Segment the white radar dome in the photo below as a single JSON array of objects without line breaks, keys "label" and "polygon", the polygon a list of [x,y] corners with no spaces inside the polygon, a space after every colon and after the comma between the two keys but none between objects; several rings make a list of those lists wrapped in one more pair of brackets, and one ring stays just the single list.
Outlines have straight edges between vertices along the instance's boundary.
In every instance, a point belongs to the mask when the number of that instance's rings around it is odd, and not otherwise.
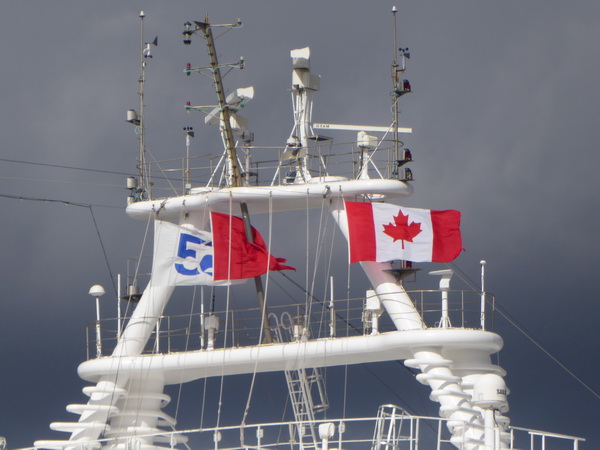
[{"label": "white radar dome", "polygon": [[484,409],[496,409],[502,412],[507,412],[509,408],[507,398],[509,391],[503,378],[495,374],[484,374],[479,377],[475,383],[473,393],[473,403],[474,405]]},{"label": "white radar dome", "polygon": [[94,297],[100,297],[105,294],[105,292],[104,288],[100,285],[95,285],[91,287],[88,294]]}]

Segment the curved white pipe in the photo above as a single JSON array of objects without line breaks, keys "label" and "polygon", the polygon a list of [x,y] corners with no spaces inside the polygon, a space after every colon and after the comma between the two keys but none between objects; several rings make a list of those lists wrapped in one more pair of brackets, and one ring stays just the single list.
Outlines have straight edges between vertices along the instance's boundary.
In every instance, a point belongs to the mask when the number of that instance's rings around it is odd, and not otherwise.
[{"label": "curved white pipe", "polygon": [[414,190],[411,185],[402,181],[386,179],[344,180],[339,177],[318,177],[307,183],[294,185],[223,188],[215,189],[210,188],[193,190],[191,195],[139,202],[128,205],[126,211],[130,217],[145,220],[152,215],[161,220],[178,221],[184,214],[195,211],[211,210],[225,213],[229,213],[231,203],[238,203],[245,202],[253,213],[263,213],[271,211],[303,210],[307,208],[318,208],[322,206],[324,196],[335,199],[350,198],[357,196],[370,194],[379,196],[386,199],[396,199],[410,196]]}]

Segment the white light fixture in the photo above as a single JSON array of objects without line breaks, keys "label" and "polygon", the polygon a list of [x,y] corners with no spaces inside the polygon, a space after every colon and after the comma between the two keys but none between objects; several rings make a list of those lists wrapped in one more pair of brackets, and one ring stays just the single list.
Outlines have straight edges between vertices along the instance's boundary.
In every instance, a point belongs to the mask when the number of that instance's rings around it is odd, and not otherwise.
[{"label": "white light fixture", "polygon": [[94,285],[89,289],[89,294],[95,298],[96,302],[96,344],[97,356],[98,358],[102,356],[101,340],[100,317],[100,297],[106,293],[104,289],[101,285]]}]

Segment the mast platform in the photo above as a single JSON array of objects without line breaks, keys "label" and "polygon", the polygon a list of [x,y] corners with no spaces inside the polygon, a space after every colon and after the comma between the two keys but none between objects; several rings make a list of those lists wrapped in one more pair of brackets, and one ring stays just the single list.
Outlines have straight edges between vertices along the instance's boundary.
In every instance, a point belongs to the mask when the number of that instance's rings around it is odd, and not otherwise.
[{"label": "mast platform", "polygon": [[230,213],[232,204],[236,206],[233,211],[238,214],[240,203],[246,203],[253,213],[262,213],[272,211],[300,210],[321,207],[324,199],[352,200],[358,197],[376,200],[390,200],[408,197],[414,191],[410,184],[399,180],[387,179],[341,180],[337,177],[314,178],[310,183],[275,186],[264,186],[217,188],[197,188],[189,195],[131,203],[127,208],[127,214],[133,218],[145,220],[154,213],[159,220],[179,220],[184,213],[194,211],[213,211]]}]

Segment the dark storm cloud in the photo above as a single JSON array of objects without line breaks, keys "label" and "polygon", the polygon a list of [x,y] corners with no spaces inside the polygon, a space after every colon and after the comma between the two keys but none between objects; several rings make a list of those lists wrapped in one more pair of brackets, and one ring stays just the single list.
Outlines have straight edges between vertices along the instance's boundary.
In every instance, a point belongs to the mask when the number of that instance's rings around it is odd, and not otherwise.
[{"label": "dark storm cloud", "polygon": [[[406,203],[434,209],[455,208],[462,210],[465,249],[457,263],[476,279],[479,259],[489,259],[489,286],[504,306],[587,381],[594,384],[600,336],[594,321],[600,312],[593,268],[600,250],[595,225],[600,219],[597,189],[600,92],[597,86],[600,7],[597,2],[519,1],[489,2],[459,1],[399,2],[399,42],[413,51],[407,75],[415,91],[402,102],[401,123],[416,130],[404,140],[414,153],[415,195]],[[224,59],[246,58],[246,69],[227,78],[228,87],[255,85],[256,95],[243,112],[255,131],[257,144],[282,145],[291,130],[289,49],[311,45],[313,71],[322,75],[322,91],[315,96],[315,121],[385,125],[391,120],[389,109],[391,34],[390,2],[245,2],[105,2],[98,4],[64,1],[57,3],[16,2],[0,5],[0,67],[2,158],[134,173],[137,144],[132,128],[124,122],[126,109],[137,108],[139,10],[146,10],[146,40],[159,36],[159,45],[147,71],[148,147],[158,159],[184,155],[182,126],[195,125],[195,151],[220,152],[216,130],[202,125],[200,116],[186,115],[182,106],[188,100],[195,104],[213,102],[210,84],[183,76],[186,62],[201,64],[207,58],[199,40],[190,48],[181,45],[181,24],[209,13],[216,23],[242,18],[244,27],[218,41]],[[3,365],[1,391],[0,435],[7,436],[10,448],[31,445],[34,439],[62,436],[47,429],[49,422],[73,420],[63,407],[84,401],[75,367],[85,358],[83,323],[94,319],[93,300],[86,294],[91,284],[111,285],[94,224],[87,208],[1,199],[4,215],[1,234],[3,287],[1,320]],[[500,319],[497,324],[507,344],[499,362],[507,367],[514,424],[589,437],[588,449],[600,445],[595,419],[599,402]],[[0,193],[121,207],[125,204],[124,176],[35,167],[0,161]],[[125,258],[138,255],[146,224],[129,220],[120,208],[93,209],[113,272],[126,273]],[[102,303],[106,316],[114,316],[114,301]]]}]

